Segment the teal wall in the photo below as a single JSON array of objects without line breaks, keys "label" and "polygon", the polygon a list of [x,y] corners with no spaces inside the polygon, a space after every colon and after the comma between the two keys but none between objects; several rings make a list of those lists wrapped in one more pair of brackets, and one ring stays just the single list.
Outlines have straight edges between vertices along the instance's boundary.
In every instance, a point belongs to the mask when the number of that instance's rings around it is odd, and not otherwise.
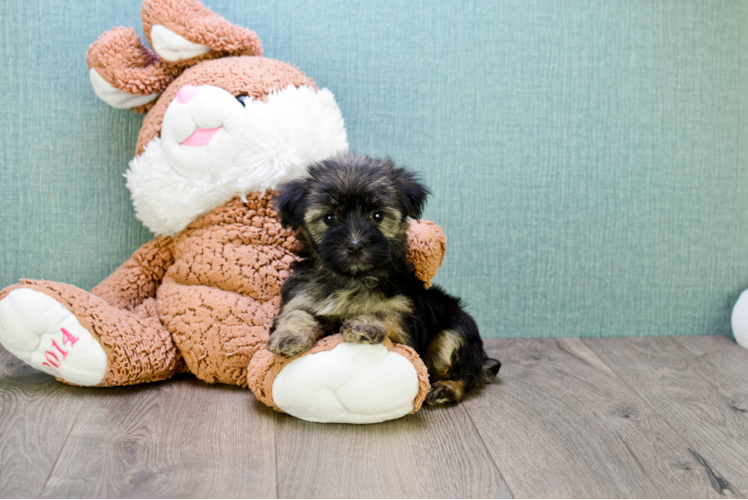
[{"label": "teal wall", "polygon": [[[679,0],[515,1],[274,1],[206,0],[207,5],[230,20],[258,31],[268,56],[291,61],[334,92],[348,122],[350,143],[358,152],[386,155],[423,172],[434,193],[425,216],[443,226],[449,241],[448,255],[436,281],[467,300],[486,337],[728,334],[731,305],[748,282],[748,150],[748,33],[748,2]],[[24,277],[58,280],[90,289],[151,236],[134,217],[122,174],[132,155],[142,116],[111,109],[96,99],[89,86],[84,56],[88,44],[109,27],[140,24],[137,1],[28,0],[1,2],[0,95],[0,287]]]}]

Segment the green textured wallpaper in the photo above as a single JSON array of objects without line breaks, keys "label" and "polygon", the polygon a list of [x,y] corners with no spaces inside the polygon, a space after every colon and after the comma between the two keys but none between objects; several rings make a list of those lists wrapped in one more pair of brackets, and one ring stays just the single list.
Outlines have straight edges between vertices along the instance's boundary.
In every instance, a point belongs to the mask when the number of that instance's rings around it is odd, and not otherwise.
[{"label": "green textured wallpaper", "polygon": [[[385,155],[421,171],[435,193],[425,215],[443,226],[449,241],[448,255],[436,281],[467,300],[486,337],[729,334],[729,310],[742,289],[748,287],[748,172],[746,144],[748,99],[748,1],[456,1],[275,1],[206,0],[207,5],[233,22],[256,30],[268,56],[293,62],[335,93],[348,124],[350,144],[361,153]],[[110,108],[96,99],[88,83],[85,49],[102,31],[125,24],[140,28],[139,1],[25,1],[1,2],[0,93],[0,287],[24,277],[58,280],[90,289],[151,236],[134,217],[122,174],[132,155],[142,116]]]}]

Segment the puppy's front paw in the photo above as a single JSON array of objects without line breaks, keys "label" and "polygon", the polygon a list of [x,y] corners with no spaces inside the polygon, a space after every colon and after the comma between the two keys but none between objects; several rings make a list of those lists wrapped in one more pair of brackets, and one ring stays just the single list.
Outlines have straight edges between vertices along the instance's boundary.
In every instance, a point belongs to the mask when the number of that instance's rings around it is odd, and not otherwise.
[{"label": "puppy's front paw", "polygon": [[289,357],[293,357],[303,353],[310,349],[314,341],[315,337],[307,333],[287,330],[277,330],[271,334],[267,344],[267,349],[274,354]]},{"label": "puppy's front paw", "polygon": [[340,332],[346,342],[360,343],[377,344],[384,342],[387,336],[387,332],[384,324],[380,321],[374,318],[362,317],[347,319],[341,327]]}]

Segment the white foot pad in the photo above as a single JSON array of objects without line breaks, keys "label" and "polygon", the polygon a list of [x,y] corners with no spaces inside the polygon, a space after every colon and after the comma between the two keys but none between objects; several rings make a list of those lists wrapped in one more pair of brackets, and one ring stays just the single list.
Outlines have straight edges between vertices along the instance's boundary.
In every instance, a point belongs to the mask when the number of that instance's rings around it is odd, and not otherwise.
[{"label": "white foot pad", "polygon": [[8,294],[0,303],[0,343],[11,353],[32,367],[71,383],[83,386],[95,386],[103,381],[107,365],[106,354],[100,345],[71,312],[52,298],[40,292],[29,289],[17,289]]},{"label": "white foot pad", "polygon": [[414,400],[419,390],[419,379],[415,368],[409,360],[381,345],[342,343],[331,350],[303,356],[291,362],[279,372],[273,383],[273,400],[281,410],[300,419],[317,422],[354,423],[358,424],[375,423],[402,417],[414,410]]}]

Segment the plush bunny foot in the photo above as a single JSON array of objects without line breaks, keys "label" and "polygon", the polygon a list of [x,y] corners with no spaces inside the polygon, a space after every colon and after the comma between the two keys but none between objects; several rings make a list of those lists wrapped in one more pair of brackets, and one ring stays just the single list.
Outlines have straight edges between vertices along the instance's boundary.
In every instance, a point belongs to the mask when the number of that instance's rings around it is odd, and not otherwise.
[{"label": "plush bunny foot", "polygon": [[107,366],[107,358],[105,352],[89,331],[82,327],[77,318],[57,301],[41,292],[29,289],[20,288],[12,291],[0,301],[0,343],[12,354],[33,367],[72,384],[87,386],[95,386],[103,381]]},{"label": "plush bunny foot", "polygon": [[413,349],[387,341],[376,345],[344,342],[341,334],[319,340],[313,348],[302,355],[292,359],[272,355],[269,351],[259,351],[250,364],[248,380],[250,388],[261,401],[277,409],[304,420],[319,422],[354,423],[359,424],[380,422],[401,417],[419,409],[429,388],[427,370]]}]

